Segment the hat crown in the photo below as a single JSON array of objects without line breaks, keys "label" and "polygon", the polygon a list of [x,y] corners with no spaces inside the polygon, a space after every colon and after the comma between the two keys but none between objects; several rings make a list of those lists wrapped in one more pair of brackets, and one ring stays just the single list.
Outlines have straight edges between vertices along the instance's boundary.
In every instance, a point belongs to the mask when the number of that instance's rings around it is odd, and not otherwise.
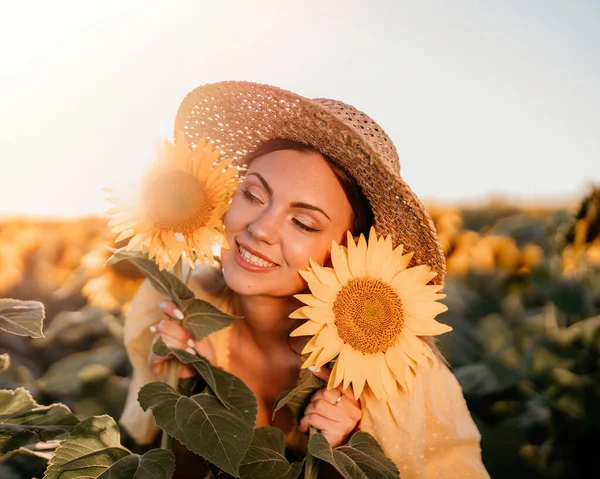
[{"label": "hat crown", "polygon": [[400,163],[397,151],[393,143],[382,127],[366,114],[353,106],[337,100],[322,98],[315,98],[313,101],[327,108],[330,112],[360,135],[362,135],[370,147],[376,152],[379,159],[386,167],[396,175],[400,175]]},{"label": "hat crown", "polygon": [[237,166],[243,167],[262,142],[278,138],[288,139],[309,145],[333,161],[353,177],[373,209],[375,231],[381,235],[391,235],[394,245],[402,244],[406,251],[414,252],[412,263],[427,264],[439,274],[431,281],[442,284],[445,273],[445,258],[434,224],[425,207],[400,175],[400,164],[396,148],[384,130],[369,116],[352,106],[336,100],[326,99],[309,99],[277,87],[249,82],[220,82],[200,86],[188,93],[180,105],[175,122],[175,134],[184,133],[192,147],[200,137],[205,137],[219,149],[222,159],[231,158]]}]

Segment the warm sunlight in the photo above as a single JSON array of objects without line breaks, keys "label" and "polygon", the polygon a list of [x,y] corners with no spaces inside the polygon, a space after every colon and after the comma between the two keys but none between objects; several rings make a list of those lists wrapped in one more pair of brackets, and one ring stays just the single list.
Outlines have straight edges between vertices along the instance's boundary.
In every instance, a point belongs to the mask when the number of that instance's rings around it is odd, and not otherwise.
[{"label": "warm sunlight", "polygon": [[0,36],[4,49],[0,89],[3,93],[0,115],[0,156],[4,170],[0,184],[0,213],[71,216],[102,213],[107,207],[100,189],[131,177],[152,158],[157,140],[172,139],[172,123],[181,97],[196,85],[217,80],[242,79],[273,84],[313,97],[336,97],[362,108],[378,118],[398,147],[404,175],[422,197],[444,201],[477,200],[491,194],[527,199],[561,200],[579,195],[592,181],[600,179],[598,126],[600,113],[597,21],[598,9],[579,9],[574,5],[540,9],[514,2],[456,8],[396,2],[377,2],[367,5],[356,2],[261,2],[262,8],[243,2],[60,2],[36,2],[36,16],[30,15],[31,4],[12,2],[2,8]]}]

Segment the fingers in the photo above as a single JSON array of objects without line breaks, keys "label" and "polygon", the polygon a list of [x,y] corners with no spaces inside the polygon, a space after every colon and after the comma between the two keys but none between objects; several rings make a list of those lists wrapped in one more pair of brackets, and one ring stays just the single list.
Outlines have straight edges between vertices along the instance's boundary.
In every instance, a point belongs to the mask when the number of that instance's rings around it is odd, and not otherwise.
[{"label": "fingers", "polygon": [[362,417],[362,411],[358,402],[344,392],[337,389],[333,389],[329,390],[325,388],[316,392],[312,397],[299,424],[300,430],[306,432],[310,427],[314,427],[321,431],[333,447],[344,443],[349,435],[355,428]]},{"label": "fingers", "polygon": [[178,324],[170,320],[164,319],[159,322],[156,327],[158,333],[168,347],[174,349],[186,349],[190,346],[189,342],[190,338],[190,334],[182,327]]},{"label": "fingers", "polygon": [[[311,366],[311,367],[307,368],[317,377],[325,381],[325,382],[329,382],[329,379],[331,375],[331,369],[325,367],[321,367],[317,369]],[[358,401],[355,400],[353,390],[351,386],[344,390],[343,391],[344,395],[353,401],[358,405]],[[335,390],[342,390],[336,388]]]},{"label": "fingers", "polygon": [[159,303],[159,307],[163,313],[172,318],[180,320],[184,319],[184,315],[180,309],[176,305],[176,304],[170,301],[162,301]]},{"label": "fingers", "polygon": [[329,378],[331,374],[331,370],[329,368],[323,367],[318,368],[314,368],[314,366],[310,366],[308,369],[317,377],[327,382],[329,381]]},{"label": "fingers", "polygon": [[307,416],[314,414],[324,417],[335,422],[342,422],[346,416],[346,411],[342,408],[338,407],[339,403],[336,403],[337,398],[341,396],[343,399],[343,395],[338,391],[337,394],[334,394],[333,398],[328,396],[327,399],[323,396],[315,400],[310,402],[305,411],[304,415]]},{"label": "fingers", "polygon": [[304,432],[308,431],[311,426],[318,430],[322,433],[327,437],[327,433],[335,427],[336,423],[330,419],[313,413],[314,414],[306,415],[301,419],[299,427],[300,431]]}]

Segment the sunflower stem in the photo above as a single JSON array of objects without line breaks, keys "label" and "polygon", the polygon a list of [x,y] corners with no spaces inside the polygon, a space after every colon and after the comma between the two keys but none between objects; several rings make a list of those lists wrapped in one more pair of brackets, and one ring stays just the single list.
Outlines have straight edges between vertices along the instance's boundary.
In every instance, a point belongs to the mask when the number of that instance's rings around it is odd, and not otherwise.
[{"label": "sunflower stem", "polygon": [[[179,377],[181,370],[182,365],[179,361],[175,360],[170,360],[167,364],[167,371],[165,381],[167,384],[177,391],[178,389]],[[167,432],[163,430],[161,440],[161,448],[171,450],[172,448],[173,439]]]},{"label": "sunflower stem", "polygon": [[181,257],[176,263],[174,266],[173,272],[177,278],[183,281],[184,280],[183,275],[183,267],[181,259]]},{"label": "sunflower stem", "polygon": [[[304,479],[317,479],[319,470],[319,464],[318,459],[313,456],[308,452],[306,458],[304,472]],[[309,432],[309,442],[312,437],[317,431],[317,429],[313,427],[310,427]]]},{"label": "sunflower stem", "polygon": [[[179,379],[182,367],[182,364],[177,360],[172,359],[168,361],[165,382],[176,391],[178,391]],[[172,450],[173,439],[167,432],[163,430],[161,441],[161,448],[169,450]],[[173,271],[174,274],[178,279],[183,280],[183,271],[181,257],[174,266]],[[176,320],[180,324],[181,326],[181,320]]]}]

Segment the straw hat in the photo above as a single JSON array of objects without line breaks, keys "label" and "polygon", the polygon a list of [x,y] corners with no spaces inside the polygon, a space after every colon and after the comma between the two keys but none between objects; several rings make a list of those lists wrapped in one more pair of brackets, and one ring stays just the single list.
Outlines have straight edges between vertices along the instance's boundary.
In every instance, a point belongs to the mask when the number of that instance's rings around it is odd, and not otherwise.
[{"label": "straw hat", "polygon": [[310,145],[346,170],[357,182],[373,209],[375,230],[379,234],[392,235],[394,245],[404,244],[404,251],[414,251],[413,264],[426,264],[439,274],[431,281],[442,285],[445,274],[445,259],[434,224],[424,206],[400,176],[400,166],[398,154],[391,140],[379,125],[364,113],[342,102],[328,99],[309,99],[277,87],[249,82],[228,81],[199,86],[188,94],[181,103],[175,120],[175,136],[183,130],[192,145],[200,137],[207,137],[220,147],[223,158],[233,158],[237,165],[244,166],[245,160],[261,143],[274,138],[284,138]]}]

